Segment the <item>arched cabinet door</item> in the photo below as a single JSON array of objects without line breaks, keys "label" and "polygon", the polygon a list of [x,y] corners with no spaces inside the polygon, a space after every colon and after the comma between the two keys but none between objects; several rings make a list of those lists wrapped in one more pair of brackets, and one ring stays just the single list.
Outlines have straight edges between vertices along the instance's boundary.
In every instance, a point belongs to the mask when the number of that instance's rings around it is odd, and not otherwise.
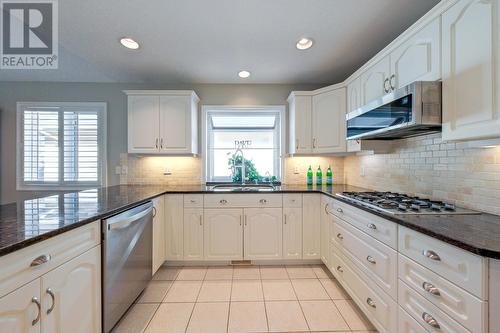
[{"label": "arched cabinet door", "polygon": [[248,208],[244,210],[244,257],[246,260],[265,259],[278,259],[282,258],[282,208]]}]

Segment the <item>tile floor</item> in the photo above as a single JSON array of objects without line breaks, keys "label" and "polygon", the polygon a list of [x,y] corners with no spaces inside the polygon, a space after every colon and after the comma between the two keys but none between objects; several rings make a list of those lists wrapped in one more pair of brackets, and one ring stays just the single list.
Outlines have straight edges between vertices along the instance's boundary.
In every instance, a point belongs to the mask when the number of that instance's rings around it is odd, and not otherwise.
[{"label": "tile floor", "polygon": [[258,266],[240,267],[224,266],[202,267],[161,267],[147,288],[116,327],[114,333],[136,333],[140,332],[155,333],[197,333],[294,332],[335,332],[339,333],[356,332],[377,332],[338,283],[322,265],[309,265],[305,266]]}]

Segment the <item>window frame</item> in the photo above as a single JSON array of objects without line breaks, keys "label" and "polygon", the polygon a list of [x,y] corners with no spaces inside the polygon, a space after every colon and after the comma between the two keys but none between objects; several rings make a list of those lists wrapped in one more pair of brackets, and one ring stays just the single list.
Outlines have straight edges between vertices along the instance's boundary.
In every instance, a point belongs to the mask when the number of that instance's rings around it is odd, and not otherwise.
[{"label": "window frame", "polygon": [[[90,188],[106,186],[107,182],[107,102],[16,102],[16,110],[16,190],[23,191],[43,191],[66,190],[81,190]],[[46,107],[59,108],[59,152],[60,156],[59,161],[59,170],[58,181],[53,183],[43,182],[24,182],[24,131],[23,112],[29,107],[33,108],[40,107]],[[91,109],[97,111],[99,115],[98,129],[99,135],[98,141],[100,166],[98,172],[98,182],[84,182],[64,181],[64,157],[62,153],[64,149],[63,139],[64,133],[64,112],[66,108],[74,108]]]},{"label": "window frame", "polygon": [[284,175],[284,158],[286,131],[285,105],[257,105],[253,106],[215,105],[202,105],[201,109],[202,113],[202,136],[202,147],[201,151],[202,155],[202,180],[204,183],[209,182],[218,183],[227,181],[221,180],[208,180],[209,174],[209,163],[213,162],[213,159],[209,159],[207,147],[209,140],[208,136],[209,132],[208,126],[209,116],[212,112],[229,113],[237,112],[243,114],[251,114],[255,112],[266,113],[279,113],[279,138],[278,156],[279,164],[278,168],[280,177],[279,181],[282,182]]}]

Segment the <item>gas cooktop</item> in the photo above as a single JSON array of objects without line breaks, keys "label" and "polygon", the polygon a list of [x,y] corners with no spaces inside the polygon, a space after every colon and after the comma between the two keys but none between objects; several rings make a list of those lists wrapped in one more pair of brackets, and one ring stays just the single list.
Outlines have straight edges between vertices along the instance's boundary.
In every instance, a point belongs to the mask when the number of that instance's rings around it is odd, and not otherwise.
[{"label": "gas cooktop", "polygon": [[404,194],[389,192],[342,192],[335,195],[359,205],[383,212],[395,215],[417,215],[422,214],[433,215],[466,214],[480,214],[480,212],[458,207],[456,208],[454,204],[411,196]]}]

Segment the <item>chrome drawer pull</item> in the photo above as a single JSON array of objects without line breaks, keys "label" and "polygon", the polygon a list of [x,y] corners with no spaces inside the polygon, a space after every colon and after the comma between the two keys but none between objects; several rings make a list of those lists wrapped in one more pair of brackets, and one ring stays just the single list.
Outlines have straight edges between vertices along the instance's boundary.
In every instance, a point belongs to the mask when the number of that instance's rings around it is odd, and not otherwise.
[{"label": "chrome drawer pull", "polygon": [[266,204],[267,202],[267,200],[265,199],[260,199],[259,203],[260,202],[262,204]]},{"label": "chrome drawer pull", "polygon": [[36,318],[33,320],[32,321],[32,326],[34,326],[40,321],[41,311],[41,305],[37,297],[32,297],[32,303],[35,303],[37,307],[38,310]]},{"label": "chrome drawer pull", "polygon": [[422,287],[424,290],[431,294],[436,296],[440,296],[440,292],[438,288],[437,288],[432,284],[428,282],[423,282]]},{"label": "chrome drawer pull", "polygon": [[153,209],[153,213],[152,217],[155,218],[157,214],[157,211],[156,207],[152,206],[154,207],[151,209]]},{"label": "chrome drawer pull", "polygon": [[368,297],[366,301],[366,302],[370,307],[375,308],[376,308],[376,304],[372,299]]},{"label": "chrome drawer pull", "polygon": [[430,326],[437,329],[440,329],[440,326],[436,319],[431,315],[425,312],[423,312],[422,317],[423,320]]},{"label": "chrome drawer pull", "polygon": [[196,201],[191,199],[190,201],[191,203],[195,203]]},{"label": "chrome drawer pull", "polygon": [[339,233],[335,236],[338,238],[342,240],[343,240],[343,237],[341,233]]},{"label": "chrome drawer pull", "polygon": [[369,228],[375,230],[377,229],[376,225],[372,223],[370,223],[366,226]]},{"label": "chrome drawer pull", "polygon": [[34,267],[39,266],[45,263],[46,263],[51,260],[51,256],[49,255],[42,255],[36,258],[31,262],[30,267]]},{"label": "chrome drawer pull", "polygon": [[342,273],[343,273],[343,270],[341,266],[337,266],[336,269],[338,271]]},{"label": "chrome drawer pull", "polygon": [[227,204],[227,200],[225,199],[221,199],[220,202],[220,204]]},{"label": "chrome drawer pull", "polygon": [[343,213],[343,212],[342,208],[337,208],[337,212],[342,213]]},{"label": "chrome drawer pull", "polygon": [[441,261],[441,259],[439,255],[435,252],[431,250],[424,250],[422,253],[424,256],[432,260],[439,261]]},{"label": "chrome drawer pull", "polygon": [[371,256],[369,254],[366,258],[367,261],[372,264],[376,264],[376,260]]},{"label": "chrome drawer pull", "polygon": [[51,288],[47,288],[46,291],[47,294],[50,295],[50,296],[52,300],[52,304],[51,306],[46,312],[47,315],[51,313],[53,310],[55,306],[55,296]]}]

